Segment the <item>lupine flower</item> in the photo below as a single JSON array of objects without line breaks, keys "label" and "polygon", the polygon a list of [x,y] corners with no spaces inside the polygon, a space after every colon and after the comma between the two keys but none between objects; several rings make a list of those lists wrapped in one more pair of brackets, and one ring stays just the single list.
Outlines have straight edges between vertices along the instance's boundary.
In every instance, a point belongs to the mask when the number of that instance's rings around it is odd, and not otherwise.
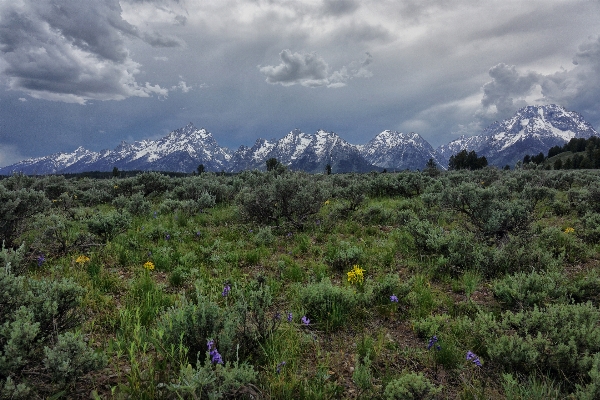
[{"label": "lupine flower", "polygon": [[[427,350],[430,350],[438,341],[437,335],[436,337],[435,335],[431,337],[428,342]],[[437,345],[436,348],[437,349],[439,350],[439,345]]]},{"label": "lupine flower", "polygon": [[37,257],[37,265],[40,266],[45,262],[45,258],[43,254],[42,254]]},{"label": "lupine flower", "polygon": [[466,354],[466,359],[467,361],[471,361],[476,365],[480,367],[482,366],[482,365],[478,356],[469,350]]},{"label": "lupine flower", "polygon": [[155,210],[153,214],[154,218],[157,218],[157,213]]},{"label": "lupine flower", "polygon": [[279,321],[281,318],[281,314],[278,312],[276,312],[273,317],[273,319]]},{"label": "lupine flower", "polygon": [[170,238],[170,234],[166,234],[165,238],[166,240],[170,240],[171,236]]},{"label": "lupine flower", "polygon": [[398,303],[399,301],[398,297],[395,295],[391,295],[390,297],[390,301],[393,302]]},{"label": "lupine flower", "polygon": [[223,364],[223,361],[221,356],[218,352],[215,345],[214,344],[214,340],[210,339],[207,342],[207,351],[209,351],[209,354],[211,358],[211,362],[214,364]]},{"label": "lupine flower", "polygon": [[310,323],[310,319],[305,316],[304,315],[301,319],[302,324],[307,325],[311,324]]},{"label": "lupine flower", "polygon": [[287,320],[288,322],[292,322],[293,316],[292,312],[288,312],[287,316]]},{"label": "lupine flower", "polygon": [[226,283],[223,289],[222,293],[222,297],[227,297],[230,291],[231,291],[231,287],[230,287],[229,283]]},{"label": "lupine flower", "polygon": [[287,362],[283,361],[279,363],[276,368],[276,373],[279,374],[280,374],[281,370],[282,367],[286,365],[286,363]]}]

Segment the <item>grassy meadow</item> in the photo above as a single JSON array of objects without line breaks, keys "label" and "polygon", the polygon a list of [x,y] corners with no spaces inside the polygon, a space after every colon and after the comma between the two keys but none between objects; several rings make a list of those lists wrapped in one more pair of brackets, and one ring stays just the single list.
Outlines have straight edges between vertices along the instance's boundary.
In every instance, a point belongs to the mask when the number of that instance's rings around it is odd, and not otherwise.
[{"label": "grassy meadow", "polygon": [[98,179],[56,176],[32,177],[17,175],[0,180],[0,235],[4,243],[0,258],[0,399],[70,398],[101,399],[594,399],[600,398],[600,174],[596,171],[497,170],[416,172],[314,175],[277,168],[268,172],[246,172],[231,176],[209,173],[173,178],[152,172],[125,178]]}]

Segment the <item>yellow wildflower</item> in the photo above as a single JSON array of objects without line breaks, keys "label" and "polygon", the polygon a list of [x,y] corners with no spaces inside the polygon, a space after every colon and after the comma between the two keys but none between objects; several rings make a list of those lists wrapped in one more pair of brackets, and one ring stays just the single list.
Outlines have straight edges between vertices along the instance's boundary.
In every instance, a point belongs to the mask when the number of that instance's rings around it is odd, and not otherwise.
[{"label": "yellow wildflower", "polygon": [[328,205],[330,202],[330,200],[326,200],[324,203],[324,205]]},{"label": "yellow wildflower", "polygon": [[118,189],[118,185],[114,185],[114,189]]},{"label": "yellow wildflower", "polygon": [[564,233],[569,234],[574,232],[575,231],[574,228],[570,227],[567,227],[564,231]]},{"label": "yellow wildflower", "polygon": [[83,264],[90,261],[90,258],[84,255],[80,255],[75,261],[76,263]]},{"label": "yellow wildflower", "polygon": [[348,282],[352,284],[362,284],[364,280],[364,273],[363,275],[364,270],[357,265],[354,265],[352,270],[347,273],[348,278]]},{"label": "yellow wildflower", "polygon": [[147,261],[143,266],[146,270],[150,271],[154,269],[155,267],[155,266],[151,261]]}]

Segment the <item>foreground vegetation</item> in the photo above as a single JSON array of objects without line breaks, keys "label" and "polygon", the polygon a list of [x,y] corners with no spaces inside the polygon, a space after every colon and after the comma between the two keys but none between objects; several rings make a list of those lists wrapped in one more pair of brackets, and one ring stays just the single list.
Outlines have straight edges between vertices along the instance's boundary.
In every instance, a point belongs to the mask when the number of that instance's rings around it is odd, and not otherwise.
[{"label": "foreground vegetation", "polygon": [[350,398],[399,399],[589,399],[600,398],[600,244],[600,175],[597,171],[493,170],[441,172],[436,171],[347,175],[312,175],[276,168],[268,172],[247,172],[230,177],[207,173],[186,177],[170,177],[155,173],[112,179],[13,176],[0,181],[0,237],[5,243],[0,254],[0,398],[214,399],[221,398],[307,399]]}]

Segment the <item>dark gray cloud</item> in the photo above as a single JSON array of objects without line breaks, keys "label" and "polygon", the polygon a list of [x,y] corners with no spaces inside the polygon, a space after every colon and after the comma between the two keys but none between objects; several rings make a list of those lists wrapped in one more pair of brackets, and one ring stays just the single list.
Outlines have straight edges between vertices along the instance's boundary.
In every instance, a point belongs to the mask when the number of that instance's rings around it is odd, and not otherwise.
[{"label": "dark gray cloud", "polygon": [[[600,127],[598,52],[600,47],[596,35],[578,48],[585,39],[600,32],[600,2],[585,0],[554,0],[541,2],[451,0],[322,0],[300,1],[262,0],[0,0],[0,135],[0,161],[12,156],[38,156],[57,151],[71,151],[81,145],[92,150],[115,147],[120,141],[158,137],[191,121],[210,130],[221,145],[233,147],[253,144],[257,137],[280,137],[295,127],[311,133],[320,128],[334,131],[352,143],[364,143],[383,129],[418,132],[435,147],[456,138],[456,134],[477,134],[493,120],[511,116],[520,105],[553,101],[583,114],[595,127]],[[335,90],[307,90],[307,87],[339,88]]]},{"label": "dark gray cloud", "polygon": [[261,73],[266,76],[266,82],[273,84],[280,84],[284,86],[300,85],[308,87],[317,87],[321,86],[334,87],[342,87],[351,79],[360,77],[364,78],[372,76],[372,73],[365,68],[372,62],[372,57],[368,52],[366,59],[360,62],[353,61],[348,66],[344,66],[339,70],[329,73],[329,65],[319,56],[315,53],[292,53],[289,49],[285,49],[280,54],[281,63],[276,66],[265,66],[259,68]]},{"label": "dark gray cloud", "polygon": [[35,1],[30,0],[17,3],[4,3],[0,9],[2,16],[0,20],[0,52],[5,65],[3,73],[7,76],[10,89],[23,91],[36,98],[69,102],[84,103],[88,100],[118,100],[133,96],[146,97],[153,93],[165,95],[169,92],[156,85],[139,85],[134,78],[140,71],[140,65],[131,59],[124,39],[128,37],[143,37],[155,45],[167,46],[182,45],[173,39],[151,34],[142,36],[137,28],[122,19],[120,6],[117,0],[88,1],[68,0]]},{"label": "dark gray cloud", "polygon": [[322,58],[315,53],[292,53],[288,48],[279,53],[281,62],[278,66],[270,66],[260,67],[260,72],[266,76],[266,82],[273,84],[280,84],[284,86],[290,86],[298,84],[309,87],[325,86],[329,84],[328,76],[329,72],[329,66]]},{"label": "dark gray cloud", "polygon": [[154,31],[155,32],[145,33],[142,36],[144,41],[154,47],[172,48],[173,47],[185,47],[186,45],[184,41],[177,37],[168,35],[164,35],[158,32]]},{"label": "dark gray cloud", "polygon": [[354,0],[323,0],[323,11],[328,15],[339,16],[354,13],[359,7],[359,2]]}]

